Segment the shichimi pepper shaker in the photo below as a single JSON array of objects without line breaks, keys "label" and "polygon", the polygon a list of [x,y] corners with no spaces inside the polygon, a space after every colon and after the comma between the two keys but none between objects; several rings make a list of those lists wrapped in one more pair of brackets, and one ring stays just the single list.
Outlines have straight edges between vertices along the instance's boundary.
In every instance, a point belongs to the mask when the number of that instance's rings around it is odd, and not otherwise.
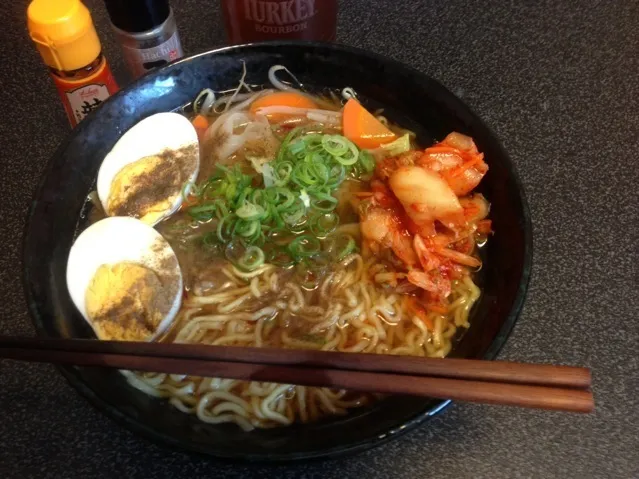
[{"label": "shichimi pepper shaker", "polygon": [[76,125],[89,113],[119,89],[101,50],[101,46],[88,9],[78,0],[32,0],[27,11],[29,33],[50,73],[61,98],[72,126]]}]

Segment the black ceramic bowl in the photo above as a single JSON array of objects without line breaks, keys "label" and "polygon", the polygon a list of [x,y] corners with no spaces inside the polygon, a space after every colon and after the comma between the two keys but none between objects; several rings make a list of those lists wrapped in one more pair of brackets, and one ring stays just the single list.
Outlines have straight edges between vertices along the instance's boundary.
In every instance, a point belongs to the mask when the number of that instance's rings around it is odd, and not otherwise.
[{"label": "black ceramic bowl", "polygon": [[[522,188],[507,156],[489,129],[458,99],[438,83],[415,70],[387,58],[343,46],[316,44],[271,43],[225,48],[187,58],[149,74],[111,98],[69,135],[51,160],[29,214],[24,243],[24,279],[28,305],[39,334],[54,337],[94,337],[71,301],[64,281],[68,254],[76,233],[87,194],[93,189],[101,161],[125,130],[153,113],[174,110],[191,102],[204,86],[219,90],[235,87],[242,72],[242,61],[246,62],[249,84],[265,84],[270,65],[285,64],[311,89],[353,87],[369,107],[384,106],[387,117],[417,132],[420,143],[426,146],[455,130],[472,136],[491,167],[480,188],[492,204],[491,215],[495,232],[485,249],[485,262],[480,279],[483,295],[472,313],[471,326],[452,352],[455,357],[494,358],[506,339],[522,307],[531,267],[531,226]],[[89,368],[59,368],[73,386],[103,412],[134,431],[166,444],[220,457],[253,460],[291,460],[329,456],[366,449],[413,428],[445,407],[448,401],[409,397],[392,397],[367,408],[352,411],[348,416],[310,425],[245,432],[233,425],[207,425],[165,403],[130,388],[118,371]]]}]

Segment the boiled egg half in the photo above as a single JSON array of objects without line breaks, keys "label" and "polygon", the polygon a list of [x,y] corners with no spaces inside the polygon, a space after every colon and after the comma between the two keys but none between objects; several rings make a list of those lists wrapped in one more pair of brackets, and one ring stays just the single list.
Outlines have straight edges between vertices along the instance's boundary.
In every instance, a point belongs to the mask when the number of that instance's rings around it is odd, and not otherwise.
[{"label": "boiled egg half", "polygon": [[100,168],[97,179],[97,193],[104,210],[108,216],[128,216],[137,218],[149,225],[153,225],[175,212],[181,205],[183,198],[182,192],[184,188],[194,182],[199,171],[200,160],[198,138],[196,130],[188,119],[177,113],[158,113],[146,118],[135,125],[123,135],[104,159]]},{"label": "boiled egg half", "polygon": [[95,223],[81,233],[71,248],[67,265],[67,286],[73,302],[100,339],[113,340],[150,341],[161,335],[173,321],[180,307],[183,291],[183,280],[177,257],[166,239],[152,227],[137,219],[128,217],[109,217]]}]

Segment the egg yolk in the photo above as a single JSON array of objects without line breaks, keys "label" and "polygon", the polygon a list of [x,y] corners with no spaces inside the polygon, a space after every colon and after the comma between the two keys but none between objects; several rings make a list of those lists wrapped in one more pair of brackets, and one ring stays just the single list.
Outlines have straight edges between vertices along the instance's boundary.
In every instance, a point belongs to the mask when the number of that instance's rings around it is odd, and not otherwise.
[{"label": "egg yolk", "polygon": [[199,145],[190,145],[176,150],[166,150],[156,155],[147,156],[125,166],[115,175],[111,184],[107,201],[107,213],[111,216],[129,216],[137,218],[148,224],[153,224],[170,209],[181,193],[183,186],[196,168]]},{"label": "egg yolk", "polygon": [[165,294],[160,280],[154,271],[139,264],[128,262],[121,262],[111,265],[103,265],[98,268],[91,281],[85,294],[86,311],[100,339],[143,341],[154,333],[171,307],[171,298]]}]

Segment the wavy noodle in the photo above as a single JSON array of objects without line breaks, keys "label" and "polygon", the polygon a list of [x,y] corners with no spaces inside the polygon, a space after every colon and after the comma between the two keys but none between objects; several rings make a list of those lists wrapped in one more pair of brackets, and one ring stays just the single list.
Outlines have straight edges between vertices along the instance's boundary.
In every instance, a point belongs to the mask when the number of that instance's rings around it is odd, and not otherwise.
[{"label": "wavy noodle", "polygon": [[[438,357],[445,357],[450,351],[458,328],[467,328],[470,310],[479,297],[480,291],[469,276],[454,283],[446,314],[428,313],[434,329],[428,329],[424,322],[403,310],[404,303],[396,292],[378,285],[370,280],[379,269],[372,261],[365,261],[360,254],[352,254],[327,274],[313,293],[304,290],[271,265],[265,265],[255,272],[245,273],[227,264],[221,270],[230,281],[200,296],[190,291],[176,324],[162,340],[186,343],[198,343],[261,347],[266,346]],[[297,421],[307,423],[328,415],[345,414],[348,409],[368,404],[375,399],[373,395],[321,388],[174,375],[125,372],[125,376],[132,386],[149,395],[170,399],[170,403],[183,412],[196,415],[200,420],[210,423],[234,423],[246,430],[255,428],[287,425]]]},{"label": "wavy noodle", "polygon": [[[167,342],[237,346],[293,348],[348,352],[443,357],[449,354],[461,330],[469,327],[469,314],[481,293],[469,275],[452,282],[452,291],[441,305],[438,298],[436,311],[411,309],[407,296],[423,293],[408,281],[406,269],[385,247],[379,250],[363,239],[357,212],[348,195],[358,193],[366,195],[372,184],[358,173],[358,189],[345,188],[338,196],[337,212],[341,224],[335,232],[352,236],[361,253],[353,253],[312,276],[320,283],[310,291],[295,268],[288,269],[265,263],[248,273],[227,262],[221,249],[197,246],[219,224],[214,220],[200,221],[181,211],[157,228],[171,242],[178,244],[187,292],[176,320],[160,340]],[[349,409],[369,404],[381,396],[349,391],[228,379],[123,371],[130,385],[147,394],[166,399],[177,409],[209,423],[233,423],[246,430],[312,422],[329,415],[345,414]],[[341,101],[316,98],[318,109],[301,109],[275,105],[258,109],[262,113],[278,113],[270,118],[253,112],[249,108],[256,99],[275,91],[271,89],[255,92],[246,82],[246,65],[237,88],[215,98],[210,95],[204,109],[211,121],[202,139],[201,180],[215,170],[217,162],[243,170],[255,161],[271,159],[281,146],[281,141],[294,125],[308,132],[341,133]],[[458,241],[475,234],[477,225],[459,232]],[[385,124],[389,122],[380,110],[374,114]],[[430,301],[426,295],[413,303],[426,305]],[[286,87],[273,76],[275,87]],[[344,98],[355,95],[345,90]],[[469,248],[476,247],[472,236]],[[394,132],[405,131],[393,125]]]}]

